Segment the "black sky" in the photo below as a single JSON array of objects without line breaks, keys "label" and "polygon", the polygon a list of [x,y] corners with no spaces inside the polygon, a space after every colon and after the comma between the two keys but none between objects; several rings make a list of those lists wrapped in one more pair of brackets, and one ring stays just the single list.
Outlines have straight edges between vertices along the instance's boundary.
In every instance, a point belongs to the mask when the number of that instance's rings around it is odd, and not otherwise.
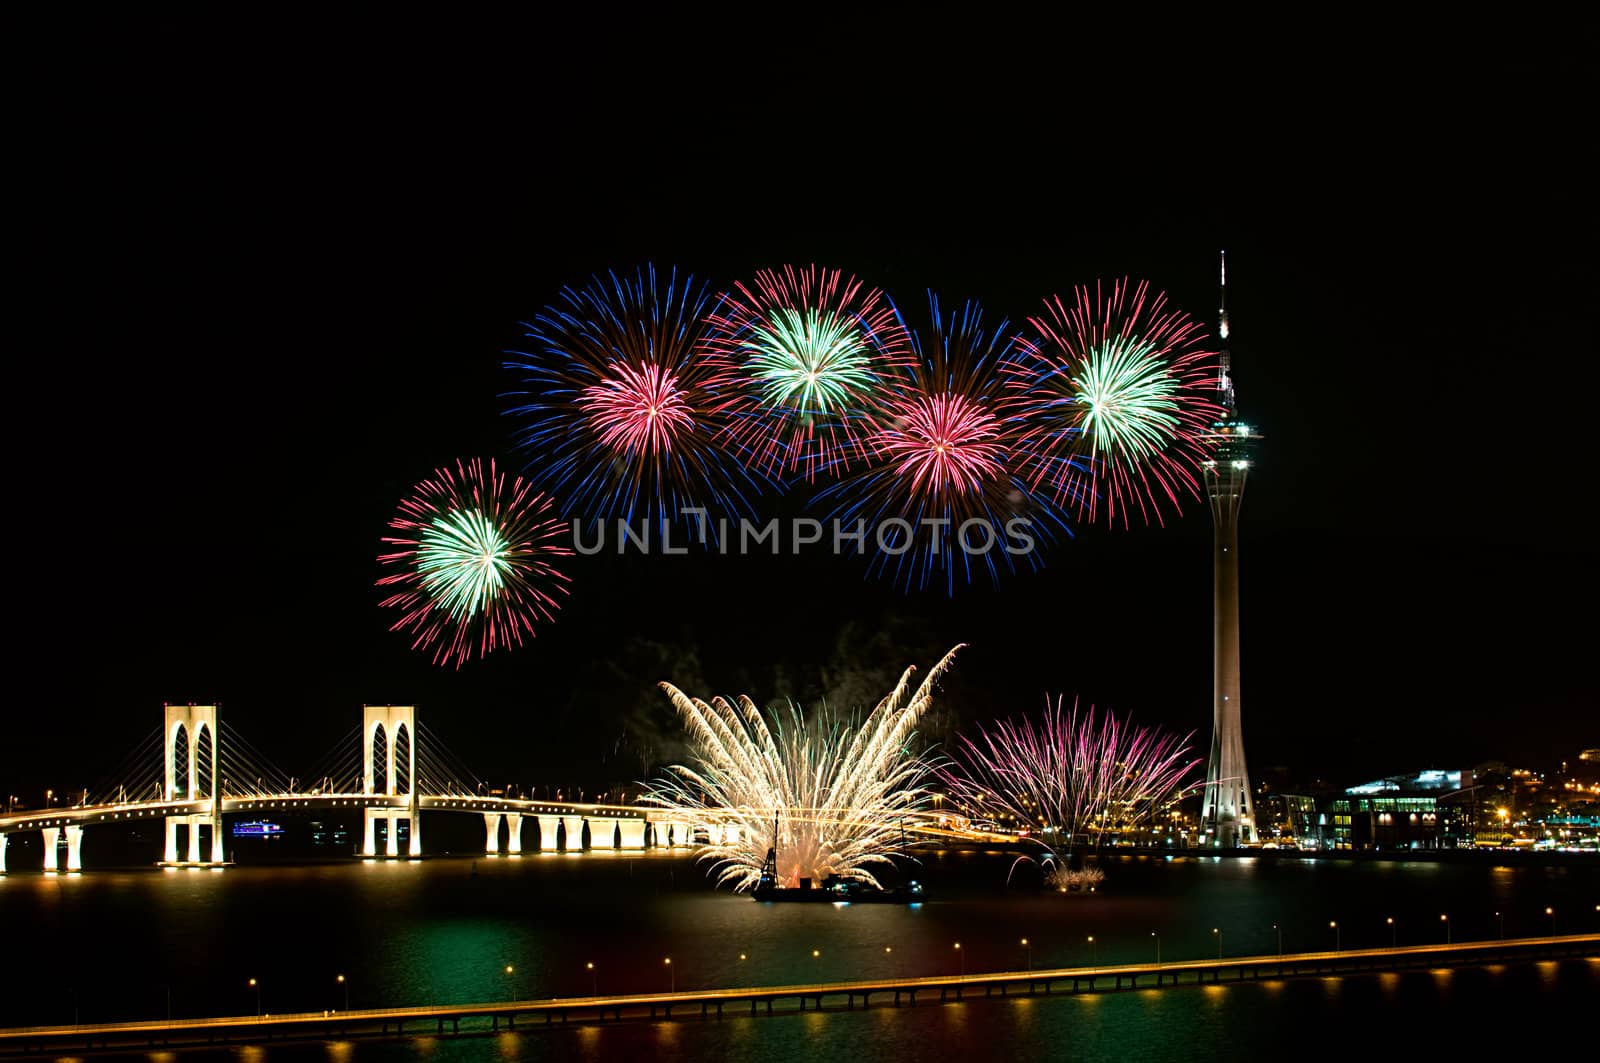
[{"label": "black sky", "polygon": [[1213,318],[1216,250],[1227,246],[1239,404],[1266,435],[1244,511],[1244,718],[1251,764],[1347,778],[1501,757],[1554,758],[1597,744],[1591,462],[1595,383],[1591,71],[1553,43],[1374,45],[1359,27],[1273,49],[1147,48],[1128,37],[1033,25],[975,26],[894,12],[818,29],[624,16],[500,26],[88,24],[41,33],[12,138],[14,311],[24,324],[12,356],[14,699],[0,761],[5,792],[86,785],[157,724],[161,701],[221,701],[227,718],[290,771],[306,770],[370,702],[414,702],[478,773],[495,780],[596,782],[637,772],[614,744],[662,677],[730,691],[815,697],[841,662],[884,670],[969,641],[946,704],[963,721],[1038,707],[1046,691],[1076,695],[1208,738],[1210,694],[1210,524],[1199,506],[1165,530],[1081,530],[1041,574],[956,594],[901,595],[833,559],[584,561],[562,620],[521,653],[442,672],[388,631],[372,585],[383,522],[412,482],[457,456],[507,455],[500,353],[560,287],[602,269],[673,263],[722,284],[785,261],[844,268],[914,304],[926,286],[1020,322],[1045,295],[1125,273],[1148,278],[1197,317]]}]

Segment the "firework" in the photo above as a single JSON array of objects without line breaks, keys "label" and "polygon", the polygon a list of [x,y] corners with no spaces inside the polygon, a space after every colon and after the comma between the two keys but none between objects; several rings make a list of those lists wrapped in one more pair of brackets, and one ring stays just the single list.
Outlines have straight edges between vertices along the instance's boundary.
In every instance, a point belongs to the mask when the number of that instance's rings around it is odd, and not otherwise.
[{"label": "firework", "polygon": [[1037,547],[1066,529],[1055,512],[1038,502],[1013,469],[1018,433],[1002,409],[1002,382],[995,369],[1008,352],[1004,320],[993,330],[984,329],[981,308],[970,302],[946,319],[930,293],[930,326],[911,335],[915,360],[883,400],[881,417],[864,439],[872,457],[866,468],[819,493],[818,499],[833,505],[832,519],[863,534],[856,549],[873,554],[868,571],[887,576],[907,589],[942,582],[948,594],[981,570],[997,581],[1000,569],[1012,570],[1018,556],[1037,566]]},{"label": "firework", "polygon": [[892,864],[905,845],[906,820],[925,809],[932,797],[924,785],[931,767],[929,758],[909,748],[917,724],[932,700],[935,684],[962,646],[948,652],[914,692],[909,692],[914,668],[908,668],[896,686],[863,721],[841,719],[825,711],[808,720],[791,704],[786,718],[769,721],[748,697],[702,701],[662,682],[685,726],[694,752],[691,764],[670,767],[668,775],[651,786],[643,800],[690,818],[737,825],[737,839],[703,846],[699,858],[710,861],[719,883],[743,892],[757,885],[769,846],[776,849],[778,885],[795,888],[802,877],[821,883],[832,875],[878,887],[874,870]]},{"label": "firework", "polygon": [[378,579],[378,585],[395,589],[381,604],[401,613],[390,629],[410,632],[414,649],[433,648],[433,662],[460,665],[473,655],[518,646],[535,632],[535,624],[552,620],[567,589],[568,577],[555,567],[556,559],[571,555],[568,531],[549,499],[519,477],[510,483],[494,463],[475,459],[440,469],[416,487],[388,525],[396,534],[382,538],[393,550],[379,556],[380,564],[401,566],[402,570]]},{"label": "firework", "polygon": [[1064,861],[1078,845],[1097,850],[1108,837],[1144,828],[1192,788],[1199,760],[1191,756],[1191,735],[1179,736],[1155,728],[1137,727],[1108,711],[1065,709],[1059,697],[1038,722],[1031,718],[1004,721],[978,729],[976,737],[959,736],[953,761],[939,770],[955,804],[968,816],[1025,830],[1044,847],[1047,872],[1066,882]]},{"label": "firework", "polygon": [[697,507],[736,517],[754,513],[751,501],[767,484],[746,470],[719,438],[728,420],[726,408],[737,381],[696,349],[709,299],[705,286],[671,272],[662,284],[652,265],[629,276],[594,277],[584,289],[564,289],[559,300],[526,326],[532,350],[508,352],[507,368],[517,373],[524,388],[507,394],[509,415],[519,419],[514,438],[528,456],[528,473],[564,499],[575,513],[594,518],[677,520],[684,508]]},{"label": "firework", "polygon": [[771,476],[798,474],[810,481],[821,468],[844,468],[867,457],[862,435],[870,430],[885,378],[908,361],[909,345],[905,331],[887,298],[859,280],[815,267],[758,271],[752,284],[739,284],[723,295],[707,322],[702,348],[720,371],[743,382],[729,397],[727,438],[749,462]]},{"label": "firework", "polygon": [[1178,511],[1184,498],[1200,498],[1200,468],[1207,455],[1206,437],[1220,409],[1209,398],[1215,394],[1217,369],[1200,327],[1183,312],[1167,308],[1164,294],[1151,295],[1147,282],[1113,284],[1110,291],[1077,287],[1069,304],[1058,297],[1046,300],[1044,314],[1028,319],[1034,333],[1022,337],[1001,370],[1011,394],[1006,407],[1019,426],[1018,451],[1023,477],[1031,488],[1049,493],[1052,502],[1091,522],[1098,518],[1128,526],[1131,515],[1161,523],[1164,506]]}]

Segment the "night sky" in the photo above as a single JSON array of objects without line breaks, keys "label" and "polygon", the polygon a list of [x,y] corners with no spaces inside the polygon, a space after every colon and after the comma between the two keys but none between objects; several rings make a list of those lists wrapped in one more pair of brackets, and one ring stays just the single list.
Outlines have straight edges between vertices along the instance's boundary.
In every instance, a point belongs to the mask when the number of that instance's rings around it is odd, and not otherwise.
[{"label": "night sky", "polygon": [[478,774],[495,782],[600,784],[639,776],[641,737],[672,722],[653,682],[810,701],[971,642],[947,688],[942,726],[1041,707],[1046,692],[1077,696],[1209,739],[1211,692],[1210,524],[1200,503],[1164,529],[1081,528],[1038,572],[990,586],[904,595],[834,557],[582,559],[561,620],[520,651],[445,671],[389,632],[373,582],[384,523],[413,482],[460,456],[510,456],[502,353],[560,286],[653,259],[725,284],[783,262],[844,268],[915,308],[927,287],[1020,324],[1045,295],[1131,273],[1214,326],[1217,250],[1227,247],[1238,404],[1265,435],[1243,511],[1244,729],[1252,771],[1343,780],[1497,759],[1552,761],[1597,744],[1591,461],[1595,376],[1592,170],[1584,159],[1594,81],[1571,57],[1530,48],[1407,55],[1350,41],[1321,55],[1264,56],[1052,43],[1052,32],[852,18],[849,34],[635,22],[614,18],[519,27],[102,25],[49,35],[12,139],[13,310],[25,327],[11,350],[13,697],[0,757],[0,789],[36,801],[39,788],[88,786],[157,725],[162,701],[207,701],[289,772],[305,771],[356,724],[362,702],[410,703]]}]

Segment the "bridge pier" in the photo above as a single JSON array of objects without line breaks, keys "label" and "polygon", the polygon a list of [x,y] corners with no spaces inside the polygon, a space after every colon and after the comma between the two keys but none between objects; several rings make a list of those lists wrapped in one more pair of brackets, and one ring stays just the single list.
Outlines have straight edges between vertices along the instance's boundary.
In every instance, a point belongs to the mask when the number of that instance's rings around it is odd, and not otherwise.
[{"label": "bridge pier", "polygon": [[382,817],[386,823],[385,856],[389,858],[398,858],[398,828],[399,819],[394,813],[387,813]]},{"label": "bridge pier", "polygon": [[200,863],[200,841],[199,824],[196,817],[185,817],[188,827],[187,850],[186,860],[190,863]]},{"label": "bridge pier", "polygon": [[687,847],[692,844],[687,823],[680,821],[670,821],[665,824],[668,834],[666,844],[670,847]]},{"label": "bridge pier", "polygon": [[597,850],[601,849],[610,850],[615,848],[615,834],[618,821],[614,818],[606,817],[590,817],[588,821],[590,833],[590,847]]},{"label": "bridge pier", "polygon": [[174,864],[178,862],[177,843],[177,829],[179,817],[165,817],[165,843],[163,857],[163,863]]},{"label": "bridge pier", "polygon": [[375,810],[369,807],[363,809],[363,837],[362,856],[367,857],[376,857],[375,829]]},{"label": "bridge pier", "polygon": [[522,817],[521,813],[506,813],[505,817],[507,825],[507,854],[520,855],[522,851],[522,841],[521,837]]},{"label": "bridge pier", "polygon": [[582,833],[583,827],[583,820],[581,816],[575,815],[565,815],[561,817],[565,830],[565,849],[569,852],[577,852],[583,849]]},{"label": "bridge pier", "polygon": [[6,851],[8,844],[9,835],[0,833],[0,875],[6,874]]},{"label": "bridge pier", "polygon": [[59,869],[57,848],[59,833],[59,828],[42,828],[42,833],[44,845],[43,870],[47,873],[55,873]]},{"label": "bridge pier", "polygon": [[82,826],[74,825],[65,827],[65,834],[67,845],[67,872],[80,872],[82,868],[81,850],[83,830]]},{"label": "bridge pier", "polygon": [[503,814],[498,812],[483,813],[486,832],[485,854],[496,855],[499,851],[499,831]]},{"label": "bridge pier", "polygon": [[412,858],[419,858],[423,855],[420,825],[420,808],[416,807],[414,801],[409,820],[409,839],[408,856]]},{"label": "bridge pier", "polygon": [[552,852],[558,850],[558,839],[557,834],[559,817],[551,815],[539,815],[537,819],[540,834],[539,847],[541,851]]},{"label": "bridge pier", "polygon": [[646,846],[646,832],[648,825],[646,821],[641,819],[637,820],[624,819],[619,821],[621,848],[628,850],[643,850]]}]

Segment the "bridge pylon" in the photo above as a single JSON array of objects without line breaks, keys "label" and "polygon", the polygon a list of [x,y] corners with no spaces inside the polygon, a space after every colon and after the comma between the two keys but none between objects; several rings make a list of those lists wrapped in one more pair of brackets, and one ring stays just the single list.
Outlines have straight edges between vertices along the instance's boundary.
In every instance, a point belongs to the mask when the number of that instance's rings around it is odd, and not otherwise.
[{"label": "bridge pylon", "polygon": [[408,823],[409,837],[408,856],[414,858],[422,856],[419,795],[416,765],[418,741],[415,706],[364,705],[361,735],[362,777],[363,793],[370,797],[404,798],[387,807],[366,806],[364,812],[362,856],[376,857],[376,823],[381,820],[386,824],[385,857],[398,857],[398,826],[403,820]]},{"label": "bridge pylon", "polygon": [[[203,811],[166,817],[163,863],[224,863],[222,808],[219,745],[220,713],[217,705],[165,705],[164,709],[163,742],[163,799],[168,802],[188,800],[203,807]],[[211,832],[209,859],[201,859],[201,829],[209,825]],[[187,828],[187,850],[180,862],[177,830],[181,825]],[[71,849],[76,841],[69,834],[69,866],[79,862]]]}]

